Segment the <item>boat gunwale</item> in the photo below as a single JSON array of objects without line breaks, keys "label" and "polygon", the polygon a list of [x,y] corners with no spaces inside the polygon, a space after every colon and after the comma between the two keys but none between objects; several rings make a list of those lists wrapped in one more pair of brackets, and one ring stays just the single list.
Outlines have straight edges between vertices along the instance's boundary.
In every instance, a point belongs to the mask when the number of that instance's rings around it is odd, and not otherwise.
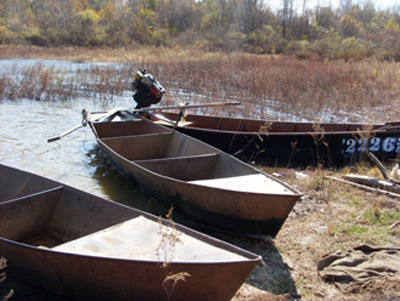
[{"label": "boat gunwale", "polygon": [[[135,259],[117,258],[101,256],[90,255],[86,255],[77,253],[55,250],[51,248],[44,248],[27,244],[10,239],[0,237],[0,241],[2,241],[8,244],[33,250],[39,252],[43,252],[68,256],[91,259],[98,259],[112,261],[127,262],[149,264],[162,264],[165,262],[161,260],[143,260]],[[190,266],[199,265],[213,265],[238,264],[261,261],[262,260],[262,256],[238,247],[238,251],[231,249],[226,248],[226,246],[213,244],[198,238],[198,236],[191,236],[205,243],[228,252],[235,253],[235,254],[243,257],[243,260],[239,260],[231,261],[227,260],[222,262],[200,262],[186,261],[188,262],[180,261],[172,261],[167,263],[174,265],[186,265]],[[243,254],[242,251],[246,251],[247,254]],[[196,231],[194,230],[190,229],[192,231]],[[103,230],[107,228],[101,229]]]},{"label": "boat gunwale", "polygon": [[8,204],[10,203],[25,200],[34,197],[47,194],[58,190],[62,190],[65,186],[62,184],[58,185],[60,186],[56,186],[53,188],[47,189],[37,192],[21,196],[16,198],[0,201],[0,207],[3,205]]},{"label": "boat gunwale", "polygon": [[[323,131],[275,131],[274,130],[268,131],[252,131],[232,130],[228,130],[194,126],[194,123],[187,125],[177,127],[191,129],[204,132],[241,134],[242,135],[252,135],[256,134],[269,135],[280,135],[284,136],[293,135],[341,135],[356,135],[362,133],[377,133],[382,134],[396,132],[400,132],[399,128],[385,128],[385,127],[397,122],[396,121],[392,122],[374,124],[372,125],[379,128],[369,130],[359,129],[355,130]],[[304,122],[280,121],[270,120],[252,119],[238,118],[219,116],[206,116],[195,114],[188,115],[197,118],[204,118],[205,120],[213,118],[220,120],[232,120],[236,122],[248,122],[266,123],[270,122],[278,124],[282,123],[310,125],[317,125],[326,126],[340,123],[332,123]],[[350,123],[351,125],[365,127],[370,124],[354,123]],[[163,113],[176,115],[176,113],[170,112],[158,112],[163,115]]]},{"label": "boat gunwale", "polygon": [[172,131],[168,132],[158,132],[146,134],[139,134],[127,135],[115,136],[103,137],[99,137],[97,134],[96,137],[98,138],[105,141],[115,139],[129,139],[139,137],[149,137],[166,136],[170,135],[172,136],[174,132]]},{"label": "boat gunwale", "polygon": [[[211,190],[228,191],[231,193],[236,193],[241,194],[245,193],[251,195],[265,195],[265,193],[259,192],[254,192],[250,191],[246,192],[237,191],[218,187],[211,187],[194,183],[192,183],[189,181],[180,180],[180,179],[164,175],[147,168],[135,162],[140,160],[130,160],[120,154],[113,149],[104,142],[102,141],[103,139],[97,137],[97,140],[100,145],[108,150],[128,164],[132,164],[141,169],[151,174],[161,178],[166,179],[170,181],[180,182],[181,184],[186,185],[198,187],[202,187],[204,189]],[[255,174],[261,174],[269,179],[273,180],[284,186],[286,188],[291,192],[290,194],[278,193],[268,193],[269,197],[270,196],[297,197],[298,198],[304,195],[293,187],[282,181],[281,180],[270,175],[249,165],[249,166],[255,170]],[[227,154],[225,155],[232,157],[231,155]],[[178,157],[172,157],[175,158],[180,158]],[[153,160],[158,160],[156,159],[150,159]],[[232,159],[239,160],[235,158]]]},{"label": "boat gunwale", "polygon": [[131,162],[139,163],[154,162],[171,161],[183,159],[190,159],[201,158],[216,157],[220,156],[220,153],[208,153],[204,154],[194,155],[183,156],[167,157],[163,158],[149,159],[144,159],[134,160]]},{"label": "boat gunwale", "polygon": [[177,126],[180,128],[194,130],[201,132],[206,132],[219,133],[239,135],[251,135],[258,134],[256,135],[275,136],[289,136],[294,135],[298,136],[319,135],[327,135],[331,136],[338,135],[345,136],[343,135],[350,136],[359,135],[365,133],[390,134],[394,132],[396,133],[400,133],[400,131],[386,130],[374,130],[366,131],[368,130],[356,131],[319,131],[315,132],[311,131],[307,132],[276,132],[272,131],[268,132],[269,131],[242,131],[224,130],[220,130],[209,128],[200,127],[192,126]]}]

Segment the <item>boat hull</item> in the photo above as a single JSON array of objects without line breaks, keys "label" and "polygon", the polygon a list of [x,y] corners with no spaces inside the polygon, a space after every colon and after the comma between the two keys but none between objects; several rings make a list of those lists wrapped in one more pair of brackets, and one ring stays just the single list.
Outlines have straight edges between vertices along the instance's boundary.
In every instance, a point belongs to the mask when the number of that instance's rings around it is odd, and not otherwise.
[{"label": "boat hull", "polygon": [[[136,164],[123,158],[99,140],[102,150],[121,173],[130,180],[140,185],[144,191],[159,201],[172,207],[183,215],[189,217],[189,222],[194,226],[201,226],[233,233],[240,235],[258,237],[275,237],[278,233],[289,214],[299,198],[301,194],[285,195],[272,194],[266,195],[247,193],[240,193],[200,186],[195,187],[189,183],[161,176],[143,168]],[[216,201],[220,202],[219,210],[213,210]],[[244,204],[241,212],[238,204]],[[242,216],[238,214],[248,212],[247,216]]]},{"label": "boat hull", "polygon": [[[400,153],[400,132],[398,123],[383,124],[370,126],[359,124],[321,124],[252,120],[194,115],[188,115],[186,119],[189,125],[177,128],[178,131],[205,142],[240,158],[265,164],[277,166],[302,166],[323,164],[329,166],[353,164],[365,159],[367,151],[371,152],[378,158],[383,161],[397,158]],[[161,113],[166,117],[174,120],[178,115],[171,113]],[[247,130],[242,130],[240,124],[249,124]],[[269,126],[268,131],[262,130]]]},{"label": "boat hull", "polygon": [[[126,120],[98,122],[90,123],[93,131],[101,148],[118,170],[129,179],[139,184],[149,195],[183,213],[191,222],[204,226],[241,235],[263,237],[276,235],[297,201],[301,197],[301,193],[285,183],[213,147],[198,140],[156,124],[147,120],[127,115]],[[236,187],[243,185],[242,180],[252,177],[250,181],[261,178],[265,180],[252,183],[241,190]],[[233,184],[228,182],[237,179]]]},{"label": "boat hull", "polygon": [[[160,232],[169,222],[142,211],[106,200],[57,182],[0,164],[0,248],[0,256],[7,259],[6,273],[11,277],[62,296],[78,300],[159,300],[168,299],[168,293],[176,300],[230,300],[260,260],[257,255],[188,228],[174,223],[175,235],[182,240],[165,258],[156,254],[162,239]],[[167,276],[176,274],[183,275],[184,280],[178,281],[172,288]],[[134,225],[126,229],[120,240],[116,231],[121,231],[128,221]]]},{"label": "boat hull", "polygon": [[[258,263],[237,263],[215,264],[172,264],[164,269],[161,263],[151,262],[117,261],[105,258],[96,258],[85,256],[78,256],[31,248],[0,239],[0,247],[1,253],[7,260],[8,265],[6,272],[10,276],[45,290],[77,300],[162,300],[167,299],[168,293],[163,287],[163,282],[168,274],[187,273],[186,281],[178,281],[172,293],[172,299],[178,300],[230,300],[249,275],[249,271]],[[219,284],[223,282],[223,287]]]}]

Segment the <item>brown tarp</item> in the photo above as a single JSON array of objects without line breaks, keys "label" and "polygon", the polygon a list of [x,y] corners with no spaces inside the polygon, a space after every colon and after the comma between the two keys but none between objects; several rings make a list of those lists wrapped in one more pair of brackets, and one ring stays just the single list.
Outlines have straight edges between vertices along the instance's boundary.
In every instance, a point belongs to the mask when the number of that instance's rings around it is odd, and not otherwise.
[{"label": "brown tarp", "polygon": [[348,293],[357,292],[363,284],[370,280],[375,278],[397,276],[400,271],[400,247],[396,246],[375,247],[368,245],[362,245],[353,249],[345,250],[341,250],[326,256],[318,262],[318,271],[323,280],[329,282],[334,282],[343,292]]}]

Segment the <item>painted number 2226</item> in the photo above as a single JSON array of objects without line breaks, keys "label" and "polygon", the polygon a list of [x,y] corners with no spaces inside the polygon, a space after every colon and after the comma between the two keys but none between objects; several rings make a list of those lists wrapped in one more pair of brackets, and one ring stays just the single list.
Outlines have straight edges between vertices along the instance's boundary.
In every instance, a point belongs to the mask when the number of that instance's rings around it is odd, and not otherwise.
[{"label": "painted number 2226", "polygon": [[343,138],[343,142],[342,140],[344,153],[350,154],[354,154],[360,152],[365,152],[367,149],[372,152],[382,152],[391,153],[393,152],[400,153],[400,138],[394,137],[390,137],[382,138],[378,137],[374,137],[370,139]]}]

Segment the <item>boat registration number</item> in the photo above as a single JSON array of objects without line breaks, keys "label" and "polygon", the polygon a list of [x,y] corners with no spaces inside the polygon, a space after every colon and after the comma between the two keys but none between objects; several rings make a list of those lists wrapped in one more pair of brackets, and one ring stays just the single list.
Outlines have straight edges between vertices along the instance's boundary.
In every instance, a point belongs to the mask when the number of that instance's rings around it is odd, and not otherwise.
[{"label": "boat registration number", "polygon": [[343,146],[343,150],[344,154],[352,154],[364,152],[368,150],[371,152],[399,153],[400,153],[400,137],[387,137],[383,138],[379,137],[374,137],[369,139],[361,138],[358,139],[354,138],[343,138],[342,142]]}]

